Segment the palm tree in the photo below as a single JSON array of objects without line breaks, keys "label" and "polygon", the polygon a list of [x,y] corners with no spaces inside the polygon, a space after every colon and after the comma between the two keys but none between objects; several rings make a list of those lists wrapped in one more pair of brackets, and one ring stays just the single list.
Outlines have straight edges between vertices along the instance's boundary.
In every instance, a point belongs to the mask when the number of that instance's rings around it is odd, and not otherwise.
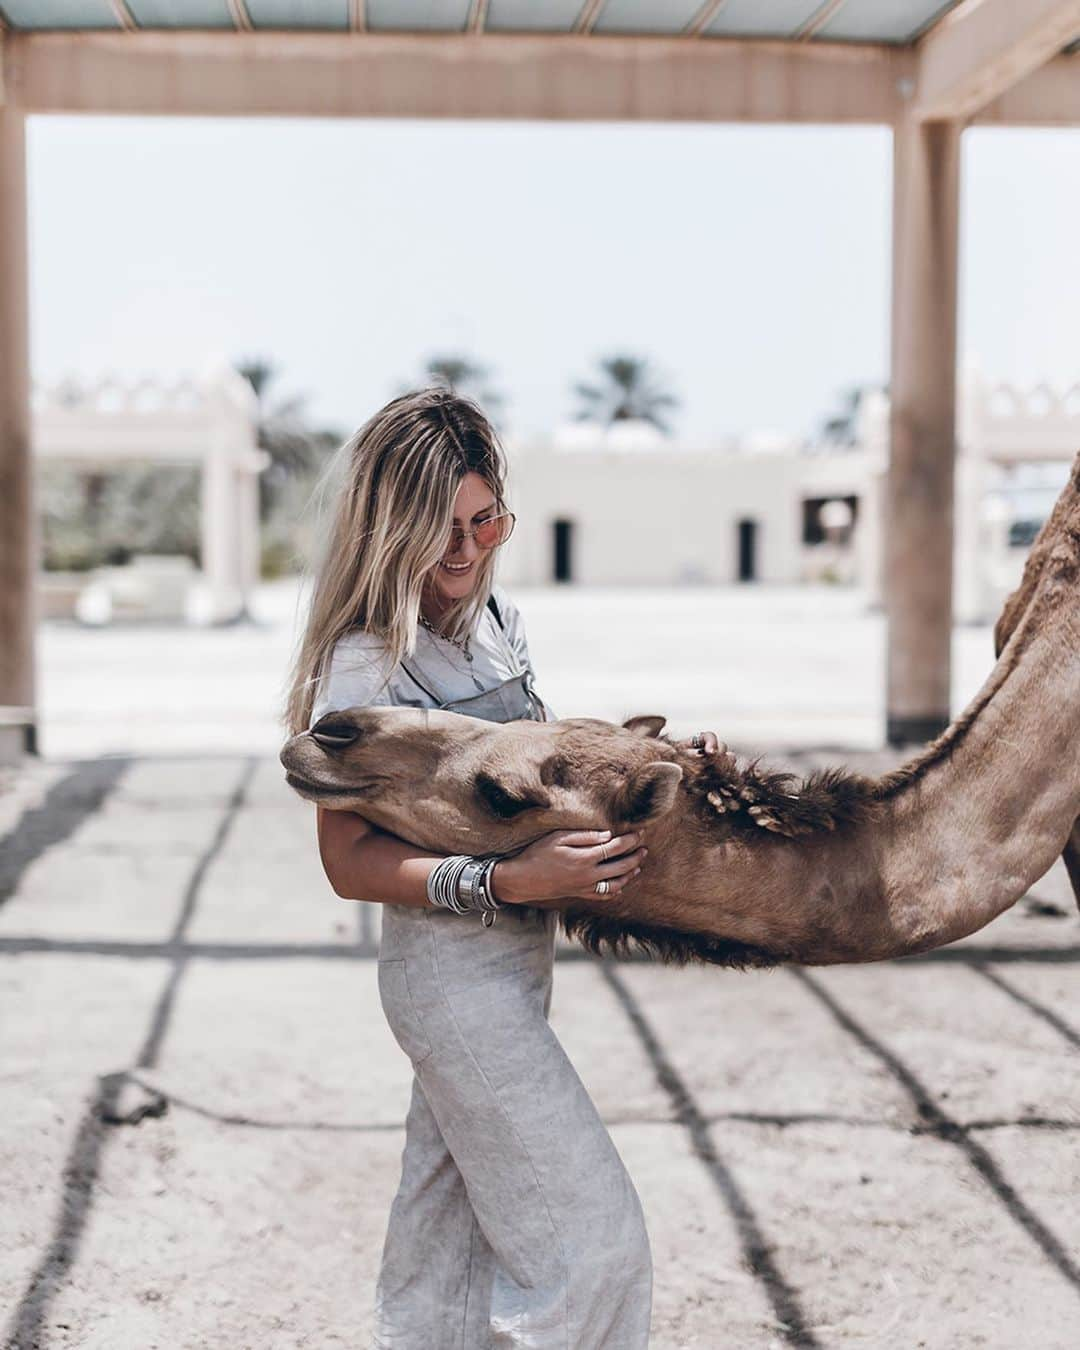
[{"label": "palm tree", "polygon": [[[460,353],[444,353],[430,356],[422,368],[421,383],[427,385],[440,385],[479,404],[492,422],[499,423],[502,419],[505,407],[505,399],[489,382],[491,375],[490,368]],[[415,386],[409,385],[400,388],[402,393]]]},{"label": "palm tree", "polygon": [[853,447],[856,443],[859,416],[863,400],[868,393],[880,388],[887,394],[889,387],[869,384],[849,386],[838,395],[838,409],[822,420],[820,432],[820,441],[829,446]]},{"label": "palm tree", "polygon": [[270,391],[278,376],[278,368],[264,357],[253,357],[236,362],[236,370],[250,385],[256,397],[258,409],[257,444],[269,454],[271,463],[259,479],[261,511],[264,519],[289,480],[311,474],[342,438],[336,430],[314,428],[309,420],[306,396],[290,395],[271,402]]},{"label": "palm tree", "polygon": [[607,425],[617,421],[634,419],[650,423],[666,434],[672,431],[665,412],[679,406],[678,398],[662,386],[663,382],[646,359],[623,354],[617,354],[599,359],[600,379],[593,383],[579,382],[573,386],[581,405],[575,415],[576,420],[594,421]]}]

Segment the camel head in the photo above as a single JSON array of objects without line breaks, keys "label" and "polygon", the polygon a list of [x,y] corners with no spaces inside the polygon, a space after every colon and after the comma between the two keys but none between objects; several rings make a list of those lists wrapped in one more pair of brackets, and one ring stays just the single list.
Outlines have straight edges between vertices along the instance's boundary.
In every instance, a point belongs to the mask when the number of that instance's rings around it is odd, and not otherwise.
[{"label": "camel head", "polygon": [[671,811],[683,775],[675,748],[658,736],[665,722],[659,717],[638,717],[621,726],[593,719],[569,719],[548,723],[524,721],[498,724],[443,711],[381,707],[361,707],[328,713],[307,731],[289,739],[280,754],[288,783],[302,796],[327,808],[356,811],[377,825],[434,851],[512,853],[550,830],[568,828],[622,829],[647,824]]}]

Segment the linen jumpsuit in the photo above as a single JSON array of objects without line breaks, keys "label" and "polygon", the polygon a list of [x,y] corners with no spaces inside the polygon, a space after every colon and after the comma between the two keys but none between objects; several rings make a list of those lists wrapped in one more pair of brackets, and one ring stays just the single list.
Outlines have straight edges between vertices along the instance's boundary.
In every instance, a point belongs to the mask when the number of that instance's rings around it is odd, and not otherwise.
[{"label": "linen jumpsuit", "polygon": [[[653,1265],[642,1208],[631,1179],[589,1095],[548,1023],[556,923],[554,911],[506,905],[487,929],[478,915],[384,903],[378,967],[380,998],[391,1029],[414,1069],[399,1188],[392,1204],[376,1290],[374,1347],[378,1350],[499,1350],[640,1350],[648,1344]],[[471,662],[455,645],[421,627],[414,655],[388,673],[380,639],[356,629],[339,640],[314,705],[311,724],[328,711],[370,703],[448,708],[497,721],[548,716],[536,695],[520,613],[499,587],[470,641]]]}]

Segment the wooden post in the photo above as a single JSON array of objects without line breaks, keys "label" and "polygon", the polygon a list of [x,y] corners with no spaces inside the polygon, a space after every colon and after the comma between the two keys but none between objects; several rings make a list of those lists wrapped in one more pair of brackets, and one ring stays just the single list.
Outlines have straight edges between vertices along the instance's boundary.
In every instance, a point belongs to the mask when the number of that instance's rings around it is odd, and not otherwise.
[{"label": "wooden post", "polygon": [[[0,85],[0,762],[11,762],[37,749],[34,704],[34,645],[36,554],[36,526],[33,503],[30,427],[25,144],[24,114],[5,99]],[[3,44],[0,40],[0,63],[3,57]]]},{"label": "wooden post", "polygon": [[886,494],[884,587],[887,618],[887,740],[892,746],[932,739],[948,724],[950,712],[956,380],[956,338],[960,125],[956,122],[922,123],[907,117],[894,127],[893,266],[890,449]]}]

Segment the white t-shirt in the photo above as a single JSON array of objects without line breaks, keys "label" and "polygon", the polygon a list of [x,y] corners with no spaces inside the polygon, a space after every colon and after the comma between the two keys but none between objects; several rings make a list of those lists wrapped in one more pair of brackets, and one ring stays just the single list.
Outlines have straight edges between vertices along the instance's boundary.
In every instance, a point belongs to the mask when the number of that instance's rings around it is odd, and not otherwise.
[{"label": "white t-shirt", "polygon": [[[522,618],[516,605],[501,587],[494,587],[494,597],[502,622],[502,629],[488,607],[484,606],[469,644],[471,661],[460,648],[422,626],[418,629],[416,651],[403,662],[390,669],[383,639],[358,627],[347,632],[335,643],[327,671],[317,687],[308,727],[328,712],[350,707],[376,705],[424,708],[438,706],[428,691],[439,694],[443,703],[458,701],[495,688],[524,670],[532,671]],[[423,684],[410,677],[410,668]]]}]

